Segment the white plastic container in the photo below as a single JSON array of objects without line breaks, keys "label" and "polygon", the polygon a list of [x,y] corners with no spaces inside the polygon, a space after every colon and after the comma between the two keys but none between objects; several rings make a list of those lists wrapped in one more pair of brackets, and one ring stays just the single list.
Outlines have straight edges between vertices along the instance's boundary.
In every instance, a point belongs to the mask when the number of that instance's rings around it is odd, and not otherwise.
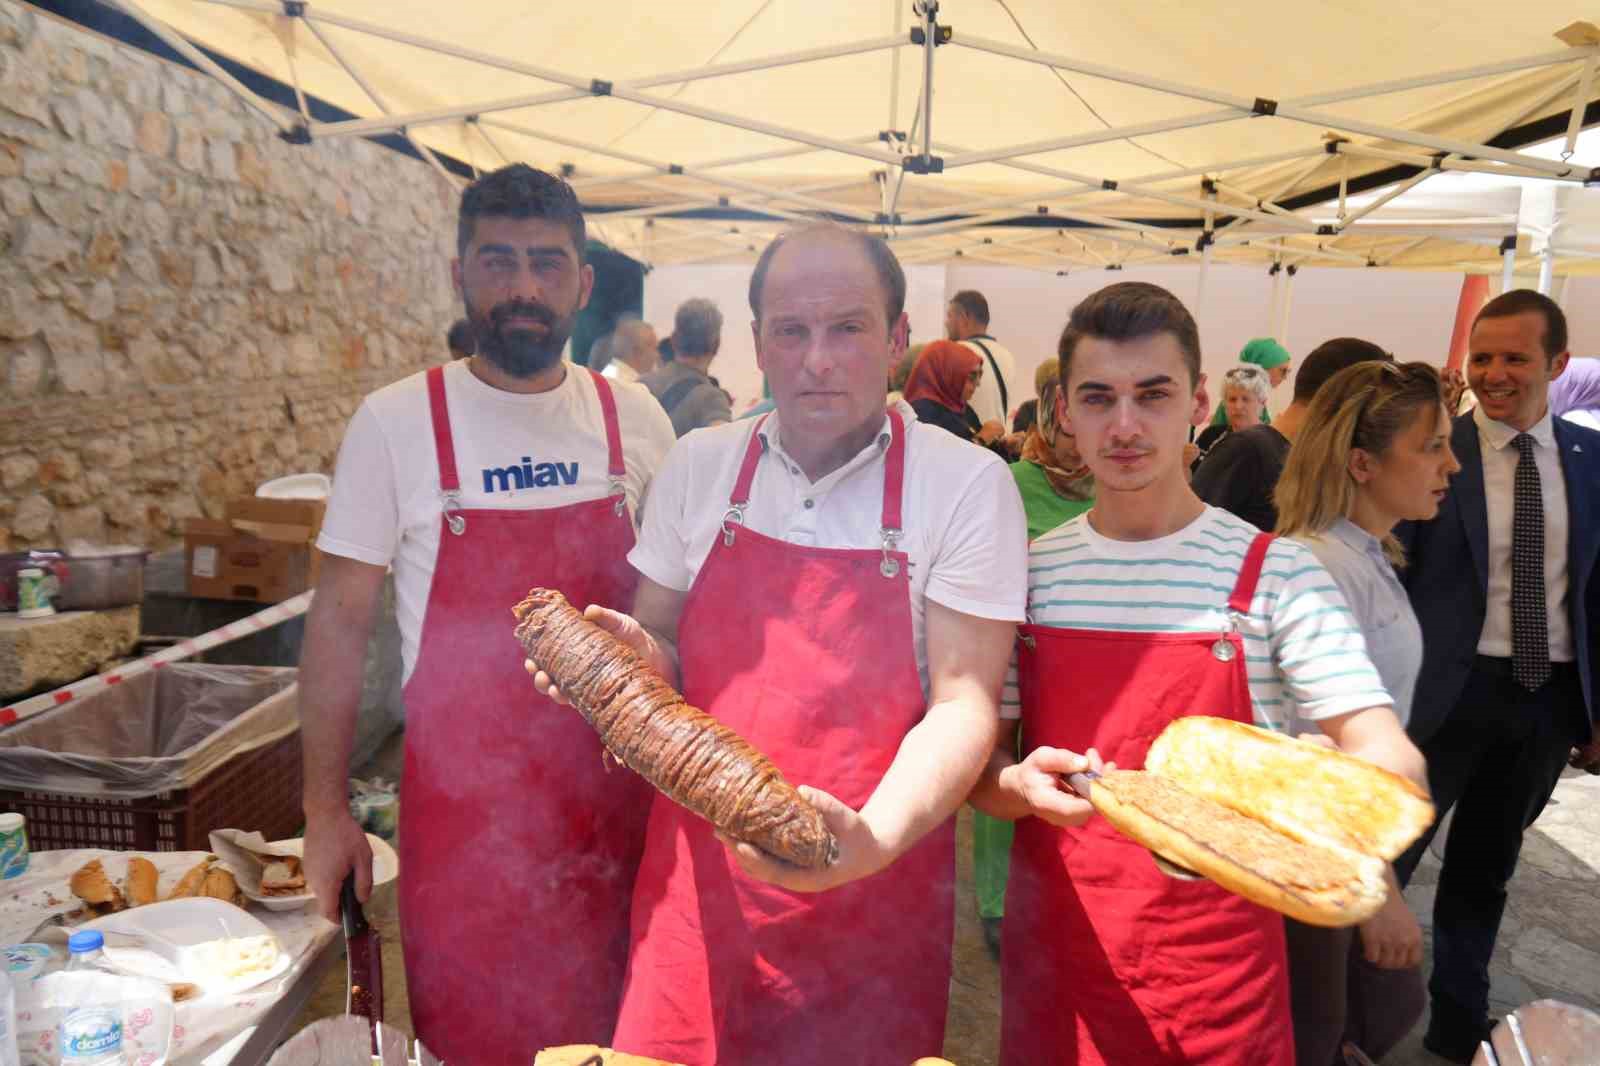
[{"label": "white plastic container", "polygon": [[0,1066],[19,1066],[20,1060],[17,1038],[16,992],[10,980],[0,980]]}]

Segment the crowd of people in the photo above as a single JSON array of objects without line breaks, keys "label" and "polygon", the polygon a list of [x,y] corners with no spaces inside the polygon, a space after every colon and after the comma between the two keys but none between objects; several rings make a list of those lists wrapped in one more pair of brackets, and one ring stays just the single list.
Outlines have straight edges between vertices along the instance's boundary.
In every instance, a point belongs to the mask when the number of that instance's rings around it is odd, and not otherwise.
[{"label": "crowd of people", "polygon": [[[1593,661],[1600,615],[1600,432],[1555,415],[1555,388],[1572,372],[1562,309],[1536,292],[1513,290],[1486,304],[1473,327],[1463,384],[1362,338],[1333,338],[1296,359],[1276,341],[1255,340],[1212,392],[1193,315],[1165,288],[1123,281],[1064,308],[1060,344],[1024,399],[1015,357],[989,333],[989,303],[970,290],[950,298],[943,338],[910,348],[905,274],[884,240],[830,224],[803,225],[766,245],[748,284],[753,337],[768,396],[740,418],[711,374],[723,314],[704,299],[685,302],[665,340],[636,319],[620,323],[581,368],[561,356],[591,283],[577,198],[561,179],[518,164],[480,177],[463,195],[455,272],[474,352],[371,394],[349,424],[319,545],[326,556],[302,663],[308,879],[330,917],[346,874],[367,894],[371,854],[342,800],[366,638],[386,569],[393,566],[407,677],[407,760],[401,832],[403,938],[416,1035],[452,1063],[523,1061],[542,1045],[590,1042],[677,1063],[906,1064],[941,1051],[952,967],[956,811],[974,806],[978,909],[1002,973],[1002,1062],[1333,1066],[1347,1041],[1379,1060],[1432,1008],[1425,1045],[1465,1064],[1489,1030],[1488,965],[1521,841],[1568,765],[1600,773]],[[1386,905],[1354,930],[1304,927],[1203,882],[1170,879],[1063,782],[1069,773],[1139,765],[1164,725],[1194,712],[1216,715],[1342,750],[1429,789],[1440,819],[1454,809],[1435,903],[1432,981],[1422,987],[1423,934],[1402,893],[1433,830],[1392,866]],[[607,770],[599,742],[551,679],[516,654],[506,612],[533,584],[558,588],[685,695],[769,756],[821,814],[840,845],[832,866],[800,870],[726,836],[626,773]],[[1292,403],[1269,413],[1271,388],[1293,377]]]}]

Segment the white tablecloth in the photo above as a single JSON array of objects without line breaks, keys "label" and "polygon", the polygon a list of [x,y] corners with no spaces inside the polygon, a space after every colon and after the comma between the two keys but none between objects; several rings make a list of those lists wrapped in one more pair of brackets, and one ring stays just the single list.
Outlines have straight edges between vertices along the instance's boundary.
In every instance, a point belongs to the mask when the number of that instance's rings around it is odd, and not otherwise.
[{"label": "white tablecloth", "polygon": [[[173,1063],[196,1063],[258,1022],[305,971],[308,964],[333,937],[340,934],[339,927],[320,918],[311,907],[287,912],[272,912],[251,904],[248,911],[271,930],[293,961],[282,975],[244,993],[227,996],[210,994],[177,1004]],[[0,883],[0,946],[22,942],[43,921],[53,914],[74,910],[80,903],[69,891],[70,875],[91,859],[100,858],[109,877],[121,887],[129,853],[91,850],[35,851],[26,874]],[[25,998],[18,998],[18,1035],[23,1064],[55,1061],[40,1049],[49,1031],[31,1025]],[[168,892],[179,876],[207,856],[204,852],[142,853],[158,868],[162,893]]]}]

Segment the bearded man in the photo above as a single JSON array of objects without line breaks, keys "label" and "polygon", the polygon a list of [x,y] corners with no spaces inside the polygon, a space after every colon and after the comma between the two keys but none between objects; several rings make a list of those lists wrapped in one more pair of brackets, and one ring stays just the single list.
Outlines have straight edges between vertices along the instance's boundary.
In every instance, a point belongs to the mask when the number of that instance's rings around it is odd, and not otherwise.
[{"label": "bearded man", "polygon": [[610,380],[562,359],[564,347],[593,286],[580,207],[571,187],[558,178],[518,163],[480,177],[462,195],[453,279],[478,342],[473,356],[412,375],[367,396],[347,428],[318,545],[325,556],[304,642],[300,690],[305,772],[306,874],[324,917],[337,920],[341,885],[351,876],[362,901],[371,890],[371,849],[348,809],[346,785],[368,635],[387,570],[392,566],[406,677],[405,798],[401,823],[402,938],[415,1034],[447,1062],[529,1061],[546,1044],[610,1043],[626,960],[629,906],[649,805],[649,787],[636,775],[606,772],[598,737],[576,713],[539,713],[547,699],[529,686],[512,634],[510,608],[535,584],[561,589],[573,603],[629,608],[637,576],[626,560],[645,489],[675,439],[671,422],[644,387]]}]

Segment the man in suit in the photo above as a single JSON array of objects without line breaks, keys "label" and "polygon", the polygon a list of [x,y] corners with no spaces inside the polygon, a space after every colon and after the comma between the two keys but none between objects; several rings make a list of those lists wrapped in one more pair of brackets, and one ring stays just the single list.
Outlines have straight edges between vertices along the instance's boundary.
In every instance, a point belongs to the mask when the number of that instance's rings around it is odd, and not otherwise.
[{"label": "man in suit", "polygon": [[[1432,1011],[1424,1047],[1452,1061],[1467,1063],[1488,1030],[1488,967],[1524,832],[1541,813],[1567,763],[1600,773],[1594,662],[1600,615],[1600,433],[1550,416],[1546,393],[1569,361],[1566,320],[1556,303],[1531,290],[1514,290],[1486,303],[1471,329],[1467,377],[1479,407],[1455,420],[1451,444],[1462,466],[1436,519],[1401,531],[1410,551],[1404,579],[1424,631],[1425,655],[1409,729],[1428,760],[1430,784],[1440,819],[1454,806],[1434,908]],[[1402,880],[1409,879],[1438,823],[1397,864]]]}]

